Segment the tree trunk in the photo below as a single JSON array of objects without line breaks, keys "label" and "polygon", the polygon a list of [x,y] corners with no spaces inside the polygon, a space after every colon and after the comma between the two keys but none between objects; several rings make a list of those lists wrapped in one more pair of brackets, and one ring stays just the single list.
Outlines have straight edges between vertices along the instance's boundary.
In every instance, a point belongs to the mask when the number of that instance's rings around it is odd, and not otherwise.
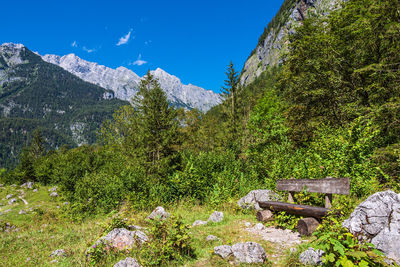
[{"label": "tree trunk", "polygon": [[301,235],[309,236],[318,228],[319,224],[319,223],[315,218],[309,217],[308,218],[304,218],[298,221],[297,227],[298,231]]},{"label": "tree trunk", "polygon": [[295,204],[279,202],[267,201],[262,201],[258,202],[260,207],[266,209],[268,209],[272,211],[284,211],[290,214],[296,215],[307,216],[317,218],[319,219],[327,215],[329,209],[324,208],[320,207],[316,207],[303,205],[299,205]]},{"label": "tree trunk", "polygon": [[269,210],[261,210],[263,211],[258,211],[256,216],[258,221],[262,222],[266,222],[271,221],[275,218],[274,217],[273,213]]}]

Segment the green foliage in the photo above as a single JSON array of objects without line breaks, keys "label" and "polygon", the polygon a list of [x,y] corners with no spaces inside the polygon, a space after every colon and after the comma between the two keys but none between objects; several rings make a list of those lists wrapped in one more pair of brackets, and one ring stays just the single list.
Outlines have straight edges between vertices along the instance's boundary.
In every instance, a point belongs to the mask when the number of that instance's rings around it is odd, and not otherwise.
[{"label": "green foliage", "polygon": [[189,226],[184,224],[180,219],[172,216],[167,220],[157,220],[151,221],[151,227],[149,231],[150,242],[145,243],[139,252],[141,259],[149,266],[158,266],[169,265],[173,262],[175,264],[182,263],[184,259],[193,258],[195,257],[191,242],[191,238],[189,234]]},{"label": "green foliage", "polygon": [[314,234],[317,238],[315,247],[324,250],[325,252],[323,259],[325,266],[390,266],[385,263],[382,252],[375,249],[372,244],[367,243],[360,241],[354,236],[341,226],[341,221],[337,219],[337,214],[332,214],[325,218],[322,224]]}]

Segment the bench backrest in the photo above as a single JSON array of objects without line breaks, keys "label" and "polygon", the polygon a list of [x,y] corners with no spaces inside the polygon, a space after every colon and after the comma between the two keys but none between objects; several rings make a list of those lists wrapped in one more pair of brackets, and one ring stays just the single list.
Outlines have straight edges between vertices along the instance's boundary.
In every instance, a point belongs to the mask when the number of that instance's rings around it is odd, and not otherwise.
[{"label": "bench backrest", "polygon": [[326,178],[324,179],[298,179],[278,180],[277,183],[276,189],[281,191],[298,192],[305,190],[308,192],[322,193],[329,194],[339,194],[348,195],[350,192],[350,178]]}]

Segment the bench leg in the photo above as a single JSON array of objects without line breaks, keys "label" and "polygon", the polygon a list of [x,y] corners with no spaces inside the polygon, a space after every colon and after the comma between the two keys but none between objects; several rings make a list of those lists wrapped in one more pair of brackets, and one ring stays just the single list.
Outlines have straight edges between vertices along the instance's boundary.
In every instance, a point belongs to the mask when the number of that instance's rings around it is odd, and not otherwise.
[{"label": "bench leg", "polygon": [[326,194],[325,197],[325,208],[329,208],[328,209],[332,207],[332,194]]}]

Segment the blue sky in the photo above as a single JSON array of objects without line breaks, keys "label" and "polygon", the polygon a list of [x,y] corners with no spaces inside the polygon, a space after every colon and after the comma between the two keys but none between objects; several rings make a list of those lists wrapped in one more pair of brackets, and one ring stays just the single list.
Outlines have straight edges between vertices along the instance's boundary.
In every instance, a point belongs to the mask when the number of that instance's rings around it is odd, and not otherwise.
[{"label": "blue sky", "polygon": [[21,1],[3,1],[0,28],[0,43],[8,42],[23,43],[30,49],[41,54],[53,54],[62,55],[73,53],[84,59],[114,68],[124,66],[142,76],[148,69],[161,68],[178,77],[185,83],[190,83],[219,92],[225,76],[226,67],[232,59],[239,72],[252,49],[256,46],[259,37],[268,23],[277,12],[284,0],[253,0],[241,1],[237,0],[169,1],[164,0],[142,1],[135,0],[129,1],[116,0],[112,1],[59,0],[35,1],[19,0]]}]

